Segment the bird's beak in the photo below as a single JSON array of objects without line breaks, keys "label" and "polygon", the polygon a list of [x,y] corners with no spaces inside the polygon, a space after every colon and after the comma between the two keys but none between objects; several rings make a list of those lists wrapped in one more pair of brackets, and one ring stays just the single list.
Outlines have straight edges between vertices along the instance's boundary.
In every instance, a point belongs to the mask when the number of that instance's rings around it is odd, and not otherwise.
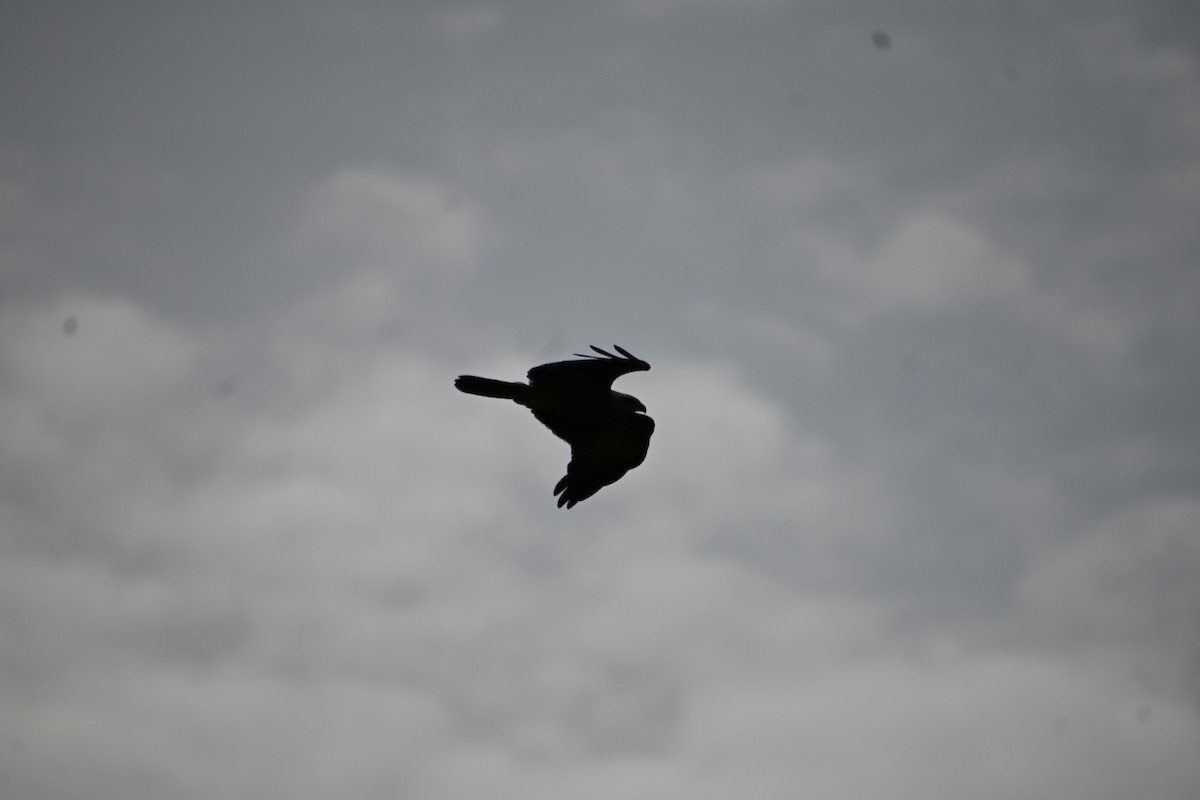
[{"label": "bird's beak", "polygon": [[638,411],[643,412],[643,413],[648,411],[645,405],[639,401],[636,407]]}]

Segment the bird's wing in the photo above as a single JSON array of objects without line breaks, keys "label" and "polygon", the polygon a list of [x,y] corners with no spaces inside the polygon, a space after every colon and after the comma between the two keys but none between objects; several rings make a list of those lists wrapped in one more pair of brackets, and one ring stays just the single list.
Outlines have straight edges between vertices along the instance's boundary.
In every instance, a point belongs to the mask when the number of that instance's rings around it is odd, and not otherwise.
[{"label": "bird's wing", "polygon": [[557,506],[571,508],[577,503],[593,495],[605,486],[612,484],[644,461],[655,426],[653,419],[643,414],[632,414],[598,426],[574,421],[561,422],[557,427],[563,429],[562,433],[556,428],[555,420],[538,419],[571,444],[571,457],[566,474],[555,487],[554,494],[558,496]]},{"label": "bird's wing", "polygon": [[616,378],[631,372],[649,370],[651,365],[618,346],[614,346],[620,355],[615,355],[592,345],[591,349],[600,355],[576,354],[580,359],[547,363],[530,369],[527,374],[528,380],[539,387],[560,387],[573,390],[608,390]]}]

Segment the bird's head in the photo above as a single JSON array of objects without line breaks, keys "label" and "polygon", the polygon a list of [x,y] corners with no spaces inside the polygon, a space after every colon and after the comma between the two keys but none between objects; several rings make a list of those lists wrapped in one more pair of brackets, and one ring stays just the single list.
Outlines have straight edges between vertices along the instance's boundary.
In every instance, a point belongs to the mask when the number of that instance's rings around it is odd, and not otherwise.
[{"label": "bird's head", "polygon": [[646,412],[647,408],[640,400],[630,395],[614,391],[613,394],[619,407],[623,410],[629,413]]}]

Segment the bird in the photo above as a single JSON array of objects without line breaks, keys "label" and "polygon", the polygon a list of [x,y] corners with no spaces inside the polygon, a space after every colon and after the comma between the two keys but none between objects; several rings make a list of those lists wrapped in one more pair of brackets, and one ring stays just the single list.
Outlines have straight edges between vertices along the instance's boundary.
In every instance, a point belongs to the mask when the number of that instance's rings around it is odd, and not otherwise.
[{"label": "bird", "polygon": [[558,508],[570,508],[618,480],[645,460],[655,425],[644,404],[635,397],[611,389],[614,379],[629,373],[649,370],[651,365],[614,344],[617,355],[592,345],[593,354],[573,354],[579,359],[553,362],[533,367],[527,373],[528,383],[504,381],[463,374],[455,380],[455,387],[467,394],[511,400],[530,409],[535,418],[570,445],[571,456],[566,473],[554,488]]}]

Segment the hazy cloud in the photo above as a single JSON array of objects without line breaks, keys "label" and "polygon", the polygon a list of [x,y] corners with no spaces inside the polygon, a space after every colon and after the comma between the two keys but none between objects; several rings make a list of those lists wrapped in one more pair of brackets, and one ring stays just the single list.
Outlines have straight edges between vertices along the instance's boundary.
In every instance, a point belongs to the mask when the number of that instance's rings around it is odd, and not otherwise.
[{"label": "hazy cloud", "polygon": [[[1198,485],[1197,79],[1193,13],[1171,4],[726,3],[669,1],[586,6],[311,3],[228,12],[22,5],[0,39],[0,694],[0,794],[23,798],[234,797],[795,797],[1192,797],[1199,785]],[[653,371],[621,379],[659,422],[646,464],[568,514],[551,501],[569,453],[520,407],[455,393],[460,372],[518,379],[533,364],[615,341],[652,362]]]}]

